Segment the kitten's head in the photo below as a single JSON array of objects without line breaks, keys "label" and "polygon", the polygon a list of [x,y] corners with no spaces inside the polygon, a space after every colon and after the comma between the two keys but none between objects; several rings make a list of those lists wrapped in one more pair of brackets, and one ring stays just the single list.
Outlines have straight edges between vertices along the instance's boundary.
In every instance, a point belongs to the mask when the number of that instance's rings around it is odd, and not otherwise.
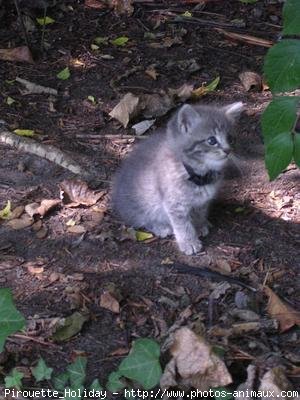
[{"label": "kitten's head", "polygon": [[238,102],[222,107],[200,106],[194,107],[187,105],[182,106],[173,118],[168,125],[168,139],[172,147],[184,163],[192,167],[197,174],[203,174],[210,170],[221,171],[227,162],[231,150],[230,146],[232,129],[235,121],[240,114],[243,108],[243,103]]}]

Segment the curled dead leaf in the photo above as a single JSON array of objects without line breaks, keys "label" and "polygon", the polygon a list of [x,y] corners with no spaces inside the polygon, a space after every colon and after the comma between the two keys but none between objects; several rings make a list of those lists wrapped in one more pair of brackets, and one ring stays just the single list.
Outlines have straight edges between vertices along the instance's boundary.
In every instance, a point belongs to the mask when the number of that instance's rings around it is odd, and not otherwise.
[{"label": "curled dead leaf", "polygon": [[264,292],[268,297],[269,299],[267,307],[267,311],[271,317],[275,319],[279,322],[280,329],[281,333],[286,331],[295,325],[300,325],[300,312],[295,310],[290,306],[280,299],[268,286],[264,287]]},{"label": "curled dead leaf", "polygon": [[6,224],[6,225],[15,230],[18,230],[26,228],[30,226],[34,223],[34,220],[27,215],[25,214],[20,217],[21,218],[9,220]]},{"label": "curled dead leaf", "polygon": [[129,122],[138,112],[139,97],[136,96],[131,93],[127,93],[121,100],[113,109],[109,114],[112,118],[116,119],[126,128]]},{"label": "curled dead leaf", "polygon": [[86,232],[86,230],[84,226],[82,225],[75,225],[73,226],[69,226],[67,230],[68,230],[68,232],[76,234],[81,234]]},{"label": "curled dead leaf", "polygon": [[67,203],[69,207],[76,207],[79,205],[83,205],[90,206],[94,204],[107,192],[103,191],[96,193],[89,188],[85,181],[77,180],[66,180],[60,183],[60,187],[63,193],[63,199],[64,203]]},{"label": "curled dead leaf", "polygon": [[262,81],[262,79],[260,75],[254,72],[250,71],[246,71],[239,74],[239,78],[246,91],[250,91],[252,89],[259,91],[261,91],[263,86]]},{"label": "curled dead leaf", "polygon": [[100,301],[100,306],[116,314],[119,314],[120,310],[120,306],[118,301],[109,291],[105,291],[105,292],[101,294]]},{"label": "curled dead leaf", "polygon": [[186,327],[184,327],[177,330],[174,335],[174,339],[170,351],[172,358],[168,364],[162,377],[160,383],[162,389],[167,389],[172,386],[176,386],[182,384],[188,387],[193,387],[200,390],[207,390],[210,388],[225,386],[232,383],[232,379],[223,361],[213,352],[211,347],[202,337],[198,336]]},{"label": "curled dead leaf", "polygon": [[32,64],[34,63],[31,52],[27,46],[20,46],[22,47],[18,47],[9,49],[0,49],[0,59],[5,61],[22,62],[27,62]]},{"label": "curled dead leaf", "polygon": [[43,199],[40,204],[36,203],[31,203],[25,206],[25,210],[27,214],[31,217],[35,215],[39,215],[43,218],[48,212],[62,202],[61,201],[60,199]]}]

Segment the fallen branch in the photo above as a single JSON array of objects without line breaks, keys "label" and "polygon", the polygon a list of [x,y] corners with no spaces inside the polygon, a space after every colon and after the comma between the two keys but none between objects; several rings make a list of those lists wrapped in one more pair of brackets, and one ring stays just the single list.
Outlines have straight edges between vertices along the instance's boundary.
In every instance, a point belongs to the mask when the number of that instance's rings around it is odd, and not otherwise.
[{"label": "fallen branch", "polygon": [[272,47],[274,43],[272,41],[253,36],[245,34],[241,34],[233,32],[230,32],[220,28],[215,28],[216,31],[223,34],[224,36],[228,38],[246,43],[252,45],[256,45],[269,48],[270,47]]},{"label": "fallen branch", "polygon": [[85,170],[78,164],[70,158],[70,157],[54,146],[50,145],[46,145],[35,141],[35,140],[25,137],[18,136],[11,132],[0,126],[0,142],[4,143],[24,152],[33,154],[46,159],[78,175],[89,176]]},{"label": "fallen branch", "polygon": [[78,134],[77,133],[76,138],[85,139],[98,140],[109,139],[114,140],[114,139],[118,140],[122,139],[126,140],[131,139],[144,139],[147,137],[146,135],[142,136],[133,135],[113,134],[100,135],[94,134]]},{"label": "fallen branch", "polygon": [[48,94],[57,95],[58,93],[56,89],[51,88],[42,86],[26,80],[18,77],[15,80],[23,85],[24,85],[27,90],[28,91],[24,93],[27,94]]}]

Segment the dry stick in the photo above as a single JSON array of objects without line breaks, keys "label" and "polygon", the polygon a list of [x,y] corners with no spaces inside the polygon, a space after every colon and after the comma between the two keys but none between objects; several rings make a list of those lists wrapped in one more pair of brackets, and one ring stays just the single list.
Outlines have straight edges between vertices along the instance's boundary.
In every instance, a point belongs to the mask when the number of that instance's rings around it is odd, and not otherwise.
[{"label": "dry stick", "polygon": [[114,140],[115,138],[116,140],[123,139],[136,139],[136,138],[140,139],[144,139],[148,136],[146,135],[142,136],[117,134],[108,134],[104,135],[90,134],[78,134],[77,133],[76,138],[85,139],[99,140],[108,139]]},{"label": "dry stick", "polygon": [[24,35],[25,41],[27,46],[30,51],[31,52],[32,52],[31,45],[28,37],[28,33],[24,23],[23,17],[20,10],[19,4],[19,0],[14,0],[14,2],[17,13],[20,20],[22,30]]},{"label": "dry stick", "polygon": [[[28,336],[21,334],[14,334],[10,337],[14,338],[26,340],[28,341],[32,341],[40,344],[45,345],[50,347],[59,348],[59,346],[55,344],[48,342],[46,342],[37,338],[29,336]],[[10,340],[9,337],[8,340]]]},{"label": "dry stick", "polygon": [[29,138],[19,136],[11,132],[0,126],[0,142],[4,143],[23,151],[27,153],[30,153],[46,159],[55,163],[66,169],[67,169],[75,174],[80,175],[87,176],[87,172],[78,164],[74,161],[68,156],[54,146],[50,145],[46,145],[37,142]]}]

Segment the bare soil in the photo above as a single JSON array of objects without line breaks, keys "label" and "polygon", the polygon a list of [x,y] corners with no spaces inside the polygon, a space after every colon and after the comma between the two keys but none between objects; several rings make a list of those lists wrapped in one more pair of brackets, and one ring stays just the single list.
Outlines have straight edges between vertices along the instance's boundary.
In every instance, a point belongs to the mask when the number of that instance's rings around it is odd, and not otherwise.
[{"label": "bare soil", "polygon": [[[257,287],[265,283],[293,307],[299,310],[300,215],[299,172],[293,164],[274,182],[270,183],[264,166],[260,116],[272,96],[269,91],[255,88],[247,92],[239,79],[240,72],[251,71],[261,74],[266,47],[228,39],[214,27],[213,23],[227,30],[276,41],[280,33],[281,5],[269,0],[251,5],[231,1],[209,1],[195,11],[189,2],[136,3],[133,16],[118,16],[112,10],[88,8],[79,2],[66,2],[49,9],[47,14],[57,21],[45,28],[45,52],[40,52],[41,27],[28,34],[35,52],[35,64],[0,61],[0,118],[7,122],[9,129],[33,129],[44,144],[55,145],[86,168],[99,170],[96,190],[108,190],[95,207],[57,207],[42,219],[43,238],[31,227],[14,231],[2,223],[0,227],[0,286],[12,288],[17,307],[31,323],[70,315],[76,310],[87,308],[91,316],[79,334],[64,343],[53,343],[47,336],[47,328],[40,322],[23,337],[12,336],[7,343],[3,363],[4,372],[15,366],[30,367],[41,354],[51,366],[61,371],[80,352],[88,356],[88,380],[98,377],[102,383],[115,368],[136,337],[153,337],[162,343],[168,331],[188,306],[192,311],[184,324],[198,324],[211,343],[222,345],[226,350],[225,359],[237,385],[245,379],[247,364],[256,363],[261,376],[270,366],[281,365],[287,367],[289,378],[299,390],[300,346],[299,326],[284,332],[259,330],[228,339],[214,333],[214,327],[229,328],[236,320],[231,311],[239,306],[237,298],[244,295],[260,318],[270,318],[267,313],[267,299],[259,290],[257,295],[234,285],[212,305],[208,296],[218,284],[209,279],[177,274],[171,270],[170,261],[214,269],[248,281],[250,285]],[[124,129],[107,115],[128,91],[137,94],[170,88],[177,88],[186,82],[198,87],[219,75],[221,79],[218,89],[201,99],[202,103],[246,102],[246,111],[238,124],[235,150],[240,159],[240,170],[232,169],[229,173],[220,197],[211,210],[212,231],[204,240],[204,253],[191,257],[180,254],[172,238],[142,242],[126,239],[123,225],[109,209],[109,185],[114,172],[122,159],[137,139],[120,137],[134,134],[130,128]],[[46,199],[59,198],[59,182],[75,177],[68,171],[40,157],[24,153],[5,145],[0,145],[0,209],[10,200],[13,208]],[[0,25],[0,48],[25,45],[13,4],[6,6]],[[21,85],[12,82],[17,76],[38,84],[58,89],[58,96],[23,94]],[[100,306],[101,295],[111,285],[120,295],[120,313],[114,313]],[[101,45],[98,51],[90,49],[95,37],[115,38],[126,35],[130,40],[126,46]],[[182,38],[170,47],[155,48],[149,46],[150,41],[161,43],[166,36]],[[174,17],[190,10],[199,21],[174,22]],[[194,73],[180,66],[179,61],[194,59],[200,66]],[[66,223],[71,220],[85,227],[85,234],[70,233]],[[71,69],[71,77],[63,82],[55,75],[67,66]],[[153,63],[158,74],[156,81],[144,72]],[[141,69],[119,80],[120,76],[138,65]],[[164,126],[168,116],[156,119],[155,127]],[[43,13],[32,9],[26,11],[32,18]],[[148,32],[162,35],[157,39],[147,39]],[[16,100],[11,106],[5,102],[8,96]],[[226,27],[234,20],[241,25]],[[95,103],[87,99],[94,95]],[[114,58],[100,58],[105,54]]]}]

